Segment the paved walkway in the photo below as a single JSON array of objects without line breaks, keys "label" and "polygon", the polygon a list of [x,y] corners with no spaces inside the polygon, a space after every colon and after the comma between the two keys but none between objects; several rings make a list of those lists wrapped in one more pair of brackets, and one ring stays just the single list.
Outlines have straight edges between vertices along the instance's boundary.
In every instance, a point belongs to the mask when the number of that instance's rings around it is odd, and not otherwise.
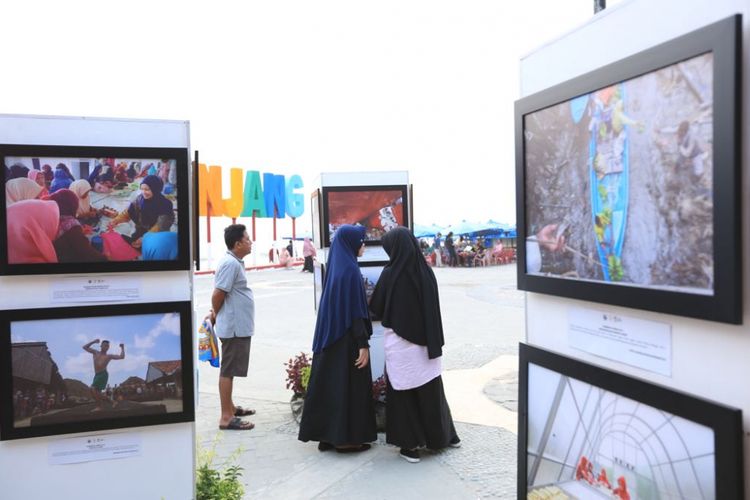
[{"label": "paved walkway", "polygon": [[[255,430],[239,432],[218,431],[219,402],[217,393],[218,371],[205,363],[200,365],[199,400],[196,427],[201,447],[216,451],[215,464],[241,449],[235,461],[242,466],[247,498],[342,498],[355,496],[366,499],[409,498],[515,498],[516,456],[516,415],[513,397],[517,374],[517,344],[523,334],[523,294],[515,290],[515,266],[437,270],[446,339],[444,354],[444,383],[463,447],[425,454],[419,464],[410,464],[399,458],[397,448],[386,444],[381,433],[378,442],[370,451],[352,455],[318,451],[314,443],[300,443],[296,438],[298,426],[292,417],[289,404],[291,392],[284,388],[285,375],[283,362],[301,351],[309,352],[314,324],[312,276],[295,270],[272,270],[248,272],[248,280],[255,293],[257,314],[249,377],[235,380],[236,403],[256,409],[258,414],[250,418],[256,425]],[[207,310],[213,281],[213,276],[200,276],[195,281],[196,301],[199,313]]]}]

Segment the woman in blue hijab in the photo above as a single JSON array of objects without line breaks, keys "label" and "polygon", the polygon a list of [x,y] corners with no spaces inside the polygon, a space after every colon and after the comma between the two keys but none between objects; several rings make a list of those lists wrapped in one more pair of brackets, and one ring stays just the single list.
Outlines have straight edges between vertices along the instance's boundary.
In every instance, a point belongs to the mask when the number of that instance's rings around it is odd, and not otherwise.
[{"label": "woman in blue hijab", "polygon": [[49,190],[50,194],[51,194],[61,189],[65,189],[69,188],[70,184],[75,180],[65,164],[61,163],[56,167],[51,185]]},{"label": "woman in blue hijab", "polygon": [[330,250],[322,296],[319,307],[313,343],[313,361],[298,438],[302,441],[319,441],[318,450],[323,451],[335,448],[340,453],[363,451],[370,448],[369,442],[375,441],[377,437],[372,396],[372,377],[369,362],[369,347],[368,340],[372,333],[365,291],[357,260],[364,250],[365,228],[360,226],[344,225],[337,230]]},{"label": "woman in blue hijab", "polygon": [[109,225],[111,229],[120,223],[131,221],[135,224],[136,230],[127,238],[134,248],[140,248],[142,244],[142,236],[149,231],[159,231],[157,224],[160,216],[166,216],[170,225],[174,218],[174,210],[173,203],[162,195],[163,183],[157,176],[150,175],[141,180],[141,192],[135,201],[131,202],[127,209],[113,218]]}]

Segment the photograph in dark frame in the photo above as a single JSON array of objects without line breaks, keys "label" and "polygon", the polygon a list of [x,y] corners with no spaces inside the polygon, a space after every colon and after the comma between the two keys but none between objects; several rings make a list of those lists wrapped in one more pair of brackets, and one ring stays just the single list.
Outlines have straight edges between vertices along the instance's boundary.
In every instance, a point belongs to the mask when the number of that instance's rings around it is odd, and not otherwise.
[{"label": "photograph in dark frame", "polygon": [[322,187],[323,223],[323,246],[329,246],[336,229],[342,225],[349,224],[365,226],[366,231],[365,245],[379,245],[383,235],[389,230],[397,226],[408,226],[410,219],[410,208],[408,202],[408,193],[406,185],[381,186]]},{"label": "photograph in dark frame", "polygon": [[742,410],[728,407],[524,344],[519,345],[519,391],[518,499],[534,499],[557,494],[559,498],[672,498],[741,499],[743,495]]},{"label": "photograph in dark frame", "polygon": [[[378,281],[387,262],[364,262],[360,261],[359,266],[368,303],[369,304]],[[379,321],[380,319],[371,310],[370,315],[372,321]]]},{"label": "photograph in dark frame", "polygon": [[2,408],[0,412],[0,440],[13,439],[190,421],[194,421],[191,316],[191,302],[173,302],[52,309],[5,311],[0,326],[0,386],[2,390]]},{"label": "photograph in dark frame", "polygon": [[741,323],[739,172],[739,15],[722,21],[525,98],[516,102],[517,229],[525,244],[519,246],[518,285],[519,289],[731,323]]},{"label": "photograph in dark frame", "polygon": [[0,245],[0,273],[9,275],[168,270],[186,270],[190,268],[189,166],[187,149],[29,145],[0,145],[0,155],[3,161],[3,201],[0,205],[0,225],[6,244]]},{"label": "photograph in dark frame", "polygon": [[316,189],[310,196],[311,209],[313,244],[318,248],[323,248],[321,226],[322,222],[320,217],[321,215],[321,207],[320,209],[321,197],[320,190]]}]

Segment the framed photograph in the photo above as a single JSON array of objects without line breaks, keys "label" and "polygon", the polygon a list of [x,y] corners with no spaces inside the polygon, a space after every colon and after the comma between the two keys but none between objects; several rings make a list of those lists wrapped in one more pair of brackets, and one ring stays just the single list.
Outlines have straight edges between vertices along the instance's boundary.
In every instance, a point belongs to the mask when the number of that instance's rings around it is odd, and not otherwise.
[{"label": "framed photograph", "polygon": [[[360,261],[359,265],[367,298],[368,305],[369,304],[376,285],[386,264],[382,262],[364,262]],[[370,311],[371,321],[378,321],[381,319],[375,315]]]},{"label": "framed photograph", "polygon": [[743,499],[743,436],[741,411],[520,343],[518,454],[518,499],[566,498],[698,498],[706,500]]},{"label": "framed photograph", "polygon": [[0,206],[0,229],[5,237],[0,245],[0,274],[12,275],[173,270],[190,270],[190,224],[188,179],[189,175],[188,150],[181,148],[142,148],[24,145],[0,145],[0,155],[5,166],[3,170],[4,199]]},{"label": "framed photograph", "polygon": [[322,222],[320,216],[321,212],[320,207],[321,200],[320,189],[316,189],[311,195],[310,199],[311,205],[312,228],[313,242],[317,248],[322,248],[322,235],[321,226]]},{"label": "framed photograph", "polygon": [[740,57],[741,17],[734,16],[515,102],[517,204],[518,255],[518,287],[523,290],[729,323],[742,322],[740,199]]},{"label": "framed photograph", "polygon": [[366,245],[380,245],[382,237],[387,231],[397,226],[408,226],[410,219],[406,184],[391,186],[322,187],[323,221],[323,246],[330,246],[332,236],[337,228],[345,224],[363,225],[366,229]]},{"label": "framed photograph", "polygon": [[316,313],[317,313],[322,295],[325,277],[325,264],[315,261],[313,267],[313,273],[314,295],[314,306]]},{"label": "framed photograph", "polygon": [[194,421],[194,398],[191,302],[172,302],[66,308],[4,311],[0,324],[0,439],[4,440]]}]

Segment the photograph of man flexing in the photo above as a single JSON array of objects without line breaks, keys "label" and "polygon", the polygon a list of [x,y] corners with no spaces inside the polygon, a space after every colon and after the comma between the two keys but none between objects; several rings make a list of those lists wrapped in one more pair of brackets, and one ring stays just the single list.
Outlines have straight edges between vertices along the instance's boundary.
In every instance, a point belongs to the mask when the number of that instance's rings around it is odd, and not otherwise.
[{"label": "photograph of man flexing", "polygon": [[[102,340],[99,352],[90,346],[100,343],[100,339],[96,339],[83,346],[84,350],[92,354],[95,373],[91,386],[91,392],[97,406],[91,410],[93,412],[102,410],[102,401],[109,399],[102,393],[106,388],[109,377],[107,370],[108,363],[112,360],[121,360],[125,358],[125,348],[123,343],[119,344],[120,348],[120,355],[107,354],[110,344],[108,340]],[[112,408],[117,407],[117,401],[112,401]]]}]

